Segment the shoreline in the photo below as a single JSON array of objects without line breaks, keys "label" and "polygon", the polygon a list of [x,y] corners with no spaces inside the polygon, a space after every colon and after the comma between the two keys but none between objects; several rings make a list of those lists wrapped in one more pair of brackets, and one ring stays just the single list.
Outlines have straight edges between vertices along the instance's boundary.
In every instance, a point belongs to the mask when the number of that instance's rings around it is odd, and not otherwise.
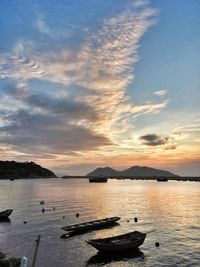
[{"label": "shoreline", "polygon": [[176,181],[195,181],[200,182],[200,177],[189,176],[181,177],[172,177],[156,176],[157,177],[142,176],[136,177],[132,176],[128,177],[112,176],[68,176],[64,177],[60,177],[63,179],[81,179],[98,178],[105,178],[109,179],[124,180],[150,180],[157,181],[157,179],[161,179],[166,178],[167,180]]}]

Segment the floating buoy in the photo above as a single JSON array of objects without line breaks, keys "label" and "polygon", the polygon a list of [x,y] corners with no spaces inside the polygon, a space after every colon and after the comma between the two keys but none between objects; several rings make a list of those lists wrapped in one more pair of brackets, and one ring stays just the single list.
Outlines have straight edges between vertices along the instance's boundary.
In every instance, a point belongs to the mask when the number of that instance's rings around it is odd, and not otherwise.
[{"label": "floating buoy", "polygon": [[27,221],[23,221],[24,224],[27,224]]},{"label": "floating buoy", "polygon": [[53,207],[53,210],[55,210],[55,207]]},{"label": "floating buoy", "polygon": [[79,213],[76,213],[76,217],[79,217]]},{"label": "floating buoy", "polygon": [[63,220],[65,217],[66,216],[63,216]]},{"label": "floating buoy", "polygon": [[43,205],[44,204],[44,200],[39,202],[41,203],[39,204]]},{"label": "floating buoy", "polygon": [[159,242],[156,242],[155,245],[157,247],[161,246],[160,245]]},{"label": "floating buoy", "polygon": [[127,223],[129,223],[129,220],[127,220]]},{"label": "floating buoy", "polygon": [[137,222],[138,220],[136,216],[134,219],[134,222]]},{"label": "floating buoy", "polygon": [[46,212],[45,211],[44,207],[42,210],[42,213]]}]

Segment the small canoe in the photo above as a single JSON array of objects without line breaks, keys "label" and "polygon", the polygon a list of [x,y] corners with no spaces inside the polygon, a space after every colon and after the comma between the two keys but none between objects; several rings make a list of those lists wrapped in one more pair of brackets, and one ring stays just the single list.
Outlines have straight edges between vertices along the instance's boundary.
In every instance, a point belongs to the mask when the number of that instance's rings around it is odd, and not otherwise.
[{"label": "small canoe", "polygon": [[0,212],[0,220],[3,220],[8,219],[8,218],[11,214],[13,210],[11,209],[10,209]]},{"label": "small canoe", "polygon": [[101,252],[122,252],[136,249],[143,244],[146,237],[146,233],[143,233],[136,231],[132,232],[112,237],[98,239],[86,240],[87,244],[88,243]]},{"label": "small canoe", "polygon": [[112,225],[115,225],[118,220],[120,220],[120,217],[111,217],[107,218],[91,221],[81,223],[67,226],[63,227],[60,228],[68,232],[66,235],[62,235],[63,238],[67,236],[67,235],[70,236],[84,232],[91,231],[89,230],[102,229]]}]

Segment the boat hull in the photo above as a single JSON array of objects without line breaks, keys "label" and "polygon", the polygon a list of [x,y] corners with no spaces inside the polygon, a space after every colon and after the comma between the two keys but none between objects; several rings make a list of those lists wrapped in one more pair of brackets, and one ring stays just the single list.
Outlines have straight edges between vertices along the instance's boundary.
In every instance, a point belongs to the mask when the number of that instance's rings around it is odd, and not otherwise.
[{"label": "boat hull", "polygon": [[89,177],[89,182],[92,183],[105,183],[109,180],[106,178],[101,178],[91,177],[90,179]]},{"label": "boat hull", "polygon": [[[140,236],[134,237],[134,231],[133,233],[127,234],[109,238],[93,240],[87,240],[88,243],[96,249],[101,252],[105,253],[112,252],[112,253],[119,252],[123,252],[133,250],[135,250],[143,244],[146,237],[146,234],[140,233]],[[135,233],[139,233],[137,232],[135,232]]]},{"label": "boat hull", "polygon": [[98,250],[99,251],[104,253],[113,252],[122,252],[126,251],[135,250],[137,249],[144,243],[145,237],[144,238],[137,242],[137,243],[124,246],[115,246],[115,247],[107,245],[108,246],[104,246],[97,244],[92,243],[88,241],[88,243]]},{"label": "boat hull", "polygon": [[120,217],[111,217],[109,218],[108,218],[92,221],[87,222],[79,224],[67,226],[66,227],[62,227],[61,229],[67,231],[67,234],[65,235],[60,236],[62,237],[64,237],[67,235],[70,236],[87,232],[93,230],[106,228],[115,225],[117,225],[117,221],[120,220]]},{"label": "boat hull", "polygon": [[8,218],[11,214],[13,210],[10,209],[0,212],[0,220],[4,220],[8,219]]}]

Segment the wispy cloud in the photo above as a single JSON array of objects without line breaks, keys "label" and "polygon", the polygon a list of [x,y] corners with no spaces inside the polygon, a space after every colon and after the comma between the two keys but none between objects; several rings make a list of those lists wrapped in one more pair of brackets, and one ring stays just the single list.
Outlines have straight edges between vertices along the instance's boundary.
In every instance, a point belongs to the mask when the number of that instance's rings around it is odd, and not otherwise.
[{"label": "wispy cloud", "polygon": [[44,18],[41,16],[36,20],[35,24],[36,28],[42,33],[52,36],[54,34],[50,29]]},{"label": "wispy cloud", "polygon": [[200,122],[197,120],[189,124],[187,123],[188,124],[184,123],[183,125],[179,126],[176,127],[173,131],[173,133],[180,135],[184,133],[195,132],[200,132]]},{"label": "wispy cloud", "polygon": [[[58,52],[52,51],[39,52],[35,43],[27,40],[18,41],[11,54],[0,55],[0,78],[15,79],[17,83],[15,93],[10,97],[21,100],[22,106],[12,114],[7,117],[8,126],[0,129],[8,136],[1,139],[6,143],[14,144],[20,149],[26,146],[27,151],[31,143],[40,148],[47,147],[47,153],[53,148],[57,150],[82,150],[116,143],[116,137],[123,132],[127,131],[132,126],[134,118],[146,113],[155,113],[163,109],[167,104],[166,100],[155,103],[148,102],[140,105],[134,105],[126,93],[127,86],[134,80],[134,66],[139,59],[138,50],[140,41],[145,32],[153,25],[157,10],[149,8],[146,1],[136,1],[134,5],[130,6],[120,14],[104,21],[101,29],[91,34],[83,43],[79,44],[78,49],[70,50],[64,47]],[[34,79],[43,80],[64,85],[67,91],[61,98],[57,97],[52,98],[41,93],[37,95],[32,93],[28,81]],[[52,32],[42,16],[36,22],[37,30],[51,36]],[[69,99],[68,94],[72,88],[78,87],[83,90],[80,95],[75,94]],[[58,129],[60,129],[60,140],[58,136]],[[32,127],[28,127],[28,122],[31,122]],[[17,130],[12,132],[15,126]]]},{"label": "wispy cloud", "polygon": [[167,94],[167,90],[162,89],[162,90],[155,91],[154,94],[158,96],[163,96]]}]

